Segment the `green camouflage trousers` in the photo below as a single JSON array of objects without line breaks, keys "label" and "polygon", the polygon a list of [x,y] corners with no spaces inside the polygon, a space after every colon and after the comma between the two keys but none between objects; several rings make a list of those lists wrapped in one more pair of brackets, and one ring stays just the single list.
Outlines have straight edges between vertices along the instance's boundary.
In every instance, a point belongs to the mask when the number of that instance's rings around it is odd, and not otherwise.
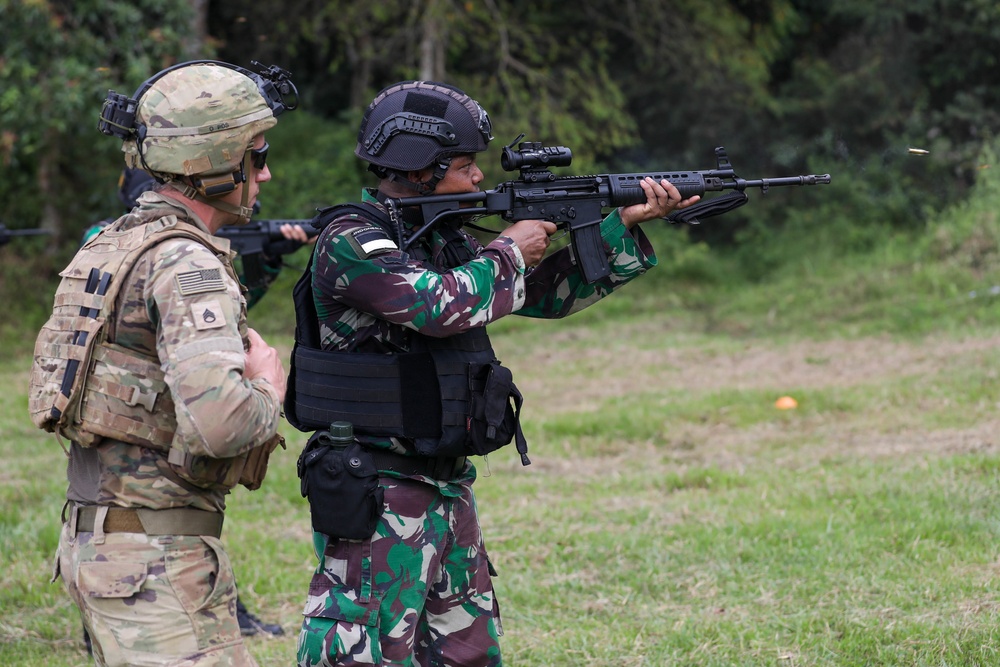
[{"label": "green camouflage trousers", "polygon": [[228,557],[218,538],[191,536],[148,536],[142,533],[70,533],[70,523],[65,523],[60,538],[57,576],[61,574],[66,589],[81,611],[84,624],[92,639],[95,660],[99,666],[243,667],[256,665],[243,643],[236,618],[236,591],[234,574]]},{"label": "green camouflage trousers", "polygon": [[502,665],[498,637],[502,631],[471,485],[462,484],[460,497],[445,497],[436,486],[417,481],[382,477],[380,482],[385,490],[384,511],[373,536],[365,540],[329,539],[317,534],[317,547],[324,555],[311,583],[298,645],[299,667],[386,665],[412,667],[498,667]]}]

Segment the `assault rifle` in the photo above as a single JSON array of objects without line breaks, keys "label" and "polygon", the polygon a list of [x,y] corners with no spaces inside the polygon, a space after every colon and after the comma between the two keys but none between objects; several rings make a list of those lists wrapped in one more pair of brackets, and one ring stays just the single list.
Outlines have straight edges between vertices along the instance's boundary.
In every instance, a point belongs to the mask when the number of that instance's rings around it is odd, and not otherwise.
[{"label": "assault rifle", "polygon": [[387,199],[386,204],[392,218],[399,219],[398,207],[420,206],[425,223],[401,244],[406,249],[435,225],[453,218],[466,221],[471,216],[498,215],[509,222],[531,219],[549,220],[568,230],[573,254],[586,282],[591,283],[611,274],[600,232],[604,209],[643,203],[647,198],[639,183],[648,176],[657,181],[666,179],[676,186],[683,199],[710,191],[734,191],[696,204],[665,217],[668,221],[696,224],[699,219],[721,214],[743,205],[749,200],[744,191],[749,188],[760,188],[765,194],[770,187],[830,184],[830,174],[747,180],[737,176],[723,146],[715,149],[717,168],[703,171],[685,170],[639,173],[557,177],[548,169],[570,165],[572,158],[571,150],[562,146],[549,147],[537,142],[522,142],[516,151],[512,146],[522,139],[522,135],[502,150],[501,165],[505,171],[519,170],[520,178],[502,183],[492,190],[477,192]]},{"label": "assault rifle", "polygon": [[[260,253],[272,255],[269,251],[271,244],[287,241],[280,231],[281,227],[286,224],[301,226],[305,229],[308,238],[312,238],[318,235],[319,231],[311,225],[312,219],[276,219],[272,220],[252,220],[248,224],[240,225],[227,225],[218,230],[215,235],[229,239],[231,248],[241,255]],[[287,252],[279,252],[274,254],[287,254]]]},{"label": "assault rifle", "polygon": [[267,279],[264,266],[265,262],[280,262],[280,256],[294,252],[301,244],[283,236],[279,228],[286,224],[297,225],[304,229],[309,239],[318,235],[319,231],[311,225],[311,219],[285,219],[253,220],[245,225],[226,225],[217,231],[216,235],[230,240],[230,245],[243,259],[243,281],[249,289],[267,285]]},{"label": "assault rifle", "polygon": [[46,235],[53,233],[49,230],[45,229],[8,229],[4,224],[0,223],[0,247],[11,241],[14,237]]}]

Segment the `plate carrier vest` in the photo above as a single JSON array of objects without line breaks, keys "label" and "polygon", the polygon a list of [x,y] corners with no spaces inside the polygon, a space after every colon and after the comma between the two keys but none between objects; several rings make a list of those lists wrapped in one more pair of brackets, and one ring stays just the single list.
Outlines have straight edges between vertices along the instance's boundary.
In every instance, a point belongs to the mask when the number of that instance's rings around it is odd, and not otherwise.
[{"label": "plate carrier vest", "polygon": [[[485,328],[479,327],[455,336],[436,338],[410,331],[410,352],[387,354],[321,350],[312,286],[312,257],[293,291],[296,314],[295,342],[284,408],[287,421],[303,432],[329,428],[334,421],[351,422],[355,434],[377,437],[399,437],[411,440],[419,455],[434,457],[484,455],[510,443],[515,437],[523,465],[528,465],[527,446],[519,422],[522,397],[512,380],[512,373],[498,362]],[[388,231],[391,224],[386,215],[371,205],[348,204],[323,209],[312,224],[322,231],[329,223],[352,212]],[[456,267],[472,258],[458,230],[441,229],[440,233],[465,256],[452,257],[449,263]],[[417,246],[409,251],[430,270],[440,272]]]},{"label": "plate carrier vest", "polygon": [[[168,453],[167,460],[178,474],[195,484],[209,488],[229,488],[239,482],[256,489],[263,478],[267,456],[279,442],[253,449],[250,454],[264,455],[263,470],[258,463],[254,473],[259,479],[248,479],[247,454],[225,459],[195,456],[171,445],[177,427],[174,403],[159,360],[108,341],[108,324],[114,320],[117,297],[136,261],[149,249],[170,238],[189,238],[207,247],[219,257],[229,276],[239,284],[228,253],[215,237],[172,214],[122,231],[114,223],[85,244],[61,274],[62,280],[55,294],[53,313],[37,337],[29,386],[29,409],[34,425],[88,448],[98,445],[104,437]],[[245,330],[243,313],[239,330]]]}]

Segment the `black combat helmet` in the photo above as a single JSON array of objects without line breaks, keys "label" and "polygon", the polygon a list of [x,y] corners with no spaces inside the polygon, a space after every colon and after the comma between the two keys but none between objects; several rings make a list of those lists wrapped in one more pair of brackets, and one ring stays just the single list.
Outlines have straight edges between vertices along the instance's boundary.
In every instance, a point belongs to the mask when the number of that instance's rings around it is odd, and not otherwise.
[{"label": "black combat helmet", "polygon": [[[454,155],[483,152],[492,138],[490,118],[480,104],[458,89],[442,83],[424,81],[404,81],[385,88],[376,96],[366,111],[360,126],[355,154],[370,163],[370,169],[382,178],[398,173],[421,170],[430,167],[441,167],[441,175]],[[431,191],[439,178],[428,184]]]},{"label": "black combat helmet", "polygon": [[145,192],[152,189],[157,183],[156,179],[147,172],[137,168],[125,167],[122,172],[119,179],[119,185],[118,196],[124,207],[126,212],[131,211],[137,204],[137,199]]}]

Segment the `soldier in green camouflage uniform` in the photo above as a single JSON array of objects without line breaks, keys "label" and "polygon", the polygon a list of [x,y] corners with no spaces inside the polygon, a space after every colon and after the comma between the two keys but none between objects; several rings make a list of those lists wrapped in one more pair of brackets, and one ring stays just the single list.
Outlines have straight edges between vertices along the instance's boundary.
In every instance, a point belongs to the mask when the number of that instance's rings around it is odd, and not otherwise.
[{"label": "soldier in green camouflage uniform", "polygon": [[[312,304],[296,303],[300,331],[314,329],[318,345],[339,368],[364,355],[392,355],[411,358],[414,352],[431,349],[443,394],[463,387],[447,385],[436,350],[461,355],[466,347],[492,354],[483,327],[509,314],[558,319],[589,306],[655,265],[653,250],[637,224],[696,202],[697,196],[685,201],[668,181],[642,183],[648,202],[611,212],[600,227],[613,273],[595,284],[585,284],[567,248],[544,257],[556,225],[539,219],[518,222],[484,247],[461,229],[438,228],[403,252],[397,241],[424,223],[417,210],[402,209],[402,220],[392,220],[382,203],[388,197],[475,192],[483,177],[475,158],[491,138],[488,116],[476,102],[455,88],[427,82],[403,82],[383,90],[369,107],[359,131],[357,153],[380,179],[378,189],[363,191],[363,205],[330,211],[316,248],[307,293]],[[299,667],[338,665],[500,666],[500,618],[472,489],[477,470],[465,454],[482,453],[472,435],[462,449],[436,450],[434,438],[408,437],[390,427],[393,415],[383,417],[384,429],[366,415],[392,404],[393,398],[354,398],[347,393],[363,394],[361,373],[349,372],[356,379],[330,377],[327,397],[333,413],[343,409],[377,472],[382,512],[370,536],[359,539],[317,532],[313,538],[320,561],[311,582],[298,649]],[[297,351],[285,409],[290,421],[304,431],[309,410],[324,408],[323,392],[305,387]],[[513,430],[488,448],[510,442]],[[323,499],[309,495],[314,514]],[[356,450],[351,450],[351,466],[363,459]],[[315,309],[315,322],[308,322],[310,306]],[[307,347],[297,336],[297,350]]]},{"label": "soldier in green camouflage uniform", "polygon": [[[238,483],[259,488],[270,452],[278,443],[277,427],[286,383],[278,353],[245,324],[245,302],[231,265],[227,241],[210,236],[224,225],[246,222],[261,185],[269,180],[264,133],[288,107],[269,73],[256,74],[224,63],[201,61],[171,67],[145,82],[130,101],[111,92],[102,112],[102,131],[123,138],[127,164],[154,172],[166,185],[140,196],[137,207],[84,245],[64,272],[53,314],[36,343],[29,404],[35,424],[70,438],[67,501],[56,570],[79,608],[99,665],[254,665],[237,626],[235,581],[229,559],[219,539],[227,493]],[[80,289],[87,274],[110,279]],[[76,368],[67,358],[77,359],[87,344],[93,349]],[[93,320],[105,324],[80,336]],[[80,303],[79,318],[66,320]]]}]

